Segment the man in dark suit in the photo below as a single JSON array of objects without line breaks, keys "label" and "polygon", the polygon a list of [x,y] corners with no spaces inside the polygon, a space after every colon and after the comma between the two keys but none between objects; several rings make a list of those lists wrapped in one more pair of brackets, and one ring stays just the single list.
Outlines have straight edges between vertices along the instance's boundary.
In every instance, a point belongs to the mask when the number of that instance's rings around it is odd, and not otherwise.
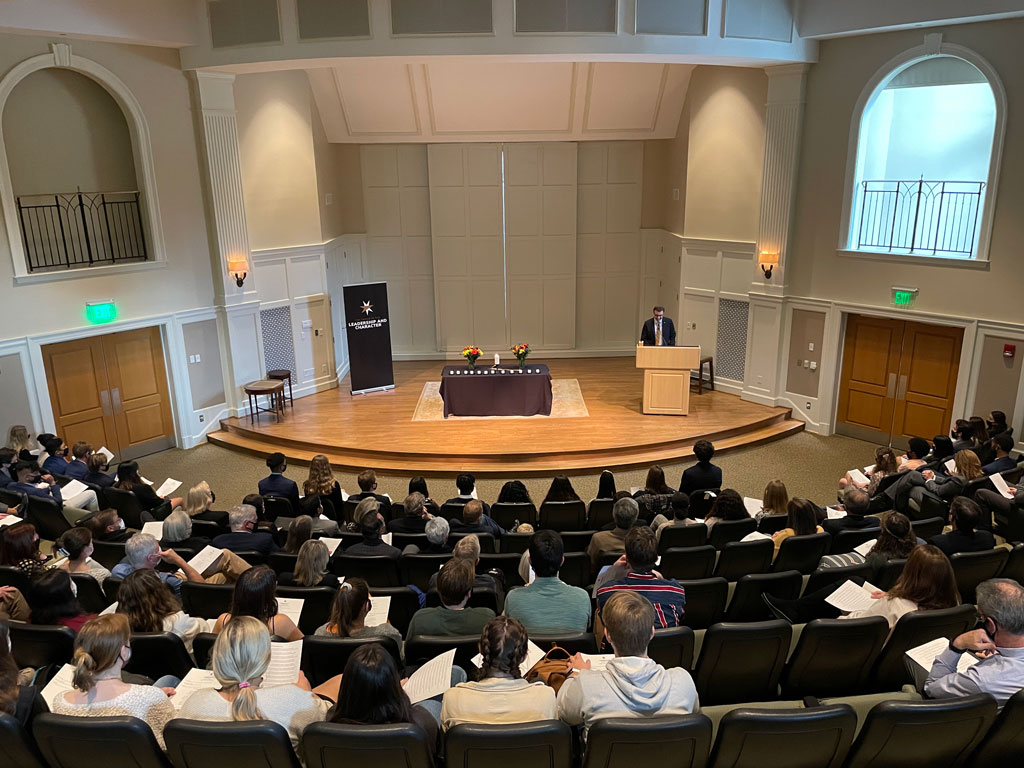
[{"label": "man in dark suit", "polygon": [[267,458],[266,463],[271,472],[269,476],[258,482],[258,489],[261,496],[273,496],[287,498],[291,505],[294,517],[300,514],[300,500],[298,488],[296,482],[283,476],[287,468],[286,458],[283,453],[275,452]]},{"label": "man in dark suit", "polygon": [[0,448],[0,488],[5,488],[15,482],[14,471],[14,467],[17,461],[17,455],[12,449],[4,448]]},{"label": "man in dark suit", "polygon": [[709,463],[714,454],[714,448],[712,442],[705,440],[701,440],[694,444],[693,452],[698,461],[694,466],[688,468],[682,473],[679,491],[688,494],[701,490],[712,490],[716,491],[722,487],[722,468]]},{"label": "man in dark suit", "polygon": [[952,530],[932,537],[929,543],[939,548],[948,556],[962,552],[986,551],[994,548],[996,543],[992,533],[978,528],[982,513],[978,505],[974,501],[962,496],[957,496],[950,505],[950,514],[952,522]]},{"label": "man in dark suit", "polygon": [[1009,455],[1013,448],[1014,442],[1012,437],[1005,433],[992,438],[991,443],[995,451],[995,459],[982,467],[982,471],[987,475],[999,473],[1015,468],[1018,462]]},{"label": "man in dark suit", "polygon": [[[459,492],[459,496],[448,499],[445,503],[456,505],[465,505],[474,500],[475,480],[475,476],[469,473],[461,473],[456,480],[456,485]],[[486,502],[482,502],[483,506],[483,514],[489,514],[490,508]]]},{"label": "man in dark suit", "polygon": [[424,496],[420,493],[415,492],[406,497],[403,504],[405,514],[400,518],[394,519],[388,525],[389,530],[394,533],[420,534],[425,532],[427,522],[433,518],[426,505]]},{"label": "man in dark suit", "polygon": [[348,500],[359,502],[367,498],[374,498],[381,504],[390,507],[391,503],[391,499],[387,496],[376,493],[377,487],[376,476],[374,471],[368,469],[361,471],[357,477],[357,483],[360,489],[360,493],[351,495]]},{"label": "man in dark suit", "polygon": [[68,477],[79,480],[84,480],[89,471],[86,463],[88,456],[92,454],[93,450],[91,445],[82,441],[78,441],[73,446],[71,450],[72,458],[67,464],[64,474]]},{"label": "man in dark suit", "polygon": [[229,512],[230,533],[217,535],[212,542],[212,546],[236,552],[244,552],[255,551],[265,555],[280,551],[278,546],[270,533],[255,531],[258,523],[256,507],[244,504],[232,508]]},{"label": "man in dark suit", "polygon": [[870,498],[866,492],[850,485],[843,493],[843,506],[847,514],[844,518],[826,519],[822,524],[823,529],[834,537],[842,530],[857,530],[880,526],[880,518],[868,516],[870,505]]},{"label": "man in dark suit", "polygon": [[665,316],[664,307],[656,305],[653,309],[653,317],[644,323],[641,334],[640,341],[644,346],[675,346],[676,335],[673,321]]}]

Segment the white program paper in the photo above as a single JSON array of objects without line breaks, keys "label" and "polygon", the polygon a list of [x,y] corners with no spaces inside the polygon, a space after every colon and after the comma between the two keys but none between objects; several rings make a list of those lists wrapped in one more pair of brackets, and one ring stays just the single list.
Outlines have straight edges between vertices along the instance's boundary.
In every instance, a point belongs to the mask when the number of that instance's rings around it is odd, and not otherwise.
[{"label": "white program paper", "polygon": [[873,464],[869,464],[863,468],[863,473],[868,476],[872,473],[874,469],[874,465]]},{"label": "white program paper", "polygon": [[72,680],[75,668],[72,664],[65,664],[50,681],[45,687],[41,693],[50,710],[54,711],[54,703],[58,696],[73,690]]},{"label": "white program paper", "polygon": [[12,525],[19,522],[23,522],[23,519],[13,514],[9,514],[0,519],[0,528]]},{"label": "white program paper", "polygon": [[298,683],[303,643],[302,639],[291,642],[279,642],[271,643],[271,659],[263,680],[263,687],[293,684]]},{"label": "white program paper", "polygon": [[[905,652],[909,658],[923,668],[926,672],[930,671],[936,657],[949,647],[949,639],[941,637]],[[960,674],[973,665],[978,663],[979,659],[968,653],[962,653],[957,664],[957,670]]]},{"label": "white program paper", "polygon": [[342,542],[342,538],[321,537],[319,540],[327,546],[331,556],[333,556],[338,549]]},{"label": "white program paper", "polygon": [[404,687],[405,691],[412,705],[439,695],[451,687],[451,676],[455,653],[455,648],[447,651],[423,665],[408,679]]},{"label": "white program paper", "polygon": [[382,535],[381,538],[384,543],[388,545],[392,545],[392,532],[387,533]]},{"label": "white program paper", "polygon": [[[528,641],[528,645],[526,657],[520,665],[520,674],[524,677],[534,665],[544,657],[545,652],[532,641]],[[478,654],[470,660],[477,668],[482,668],[483,658],[481,654]]]},{"label": "white program paper", "polygon": [[141,476],[140,475],[140,479],[146,484],[151,486],[155,484],[154,483],[146,478]]},{"label": "white program paper", "polygon": [[212,670],[193,668],[186,675],[177,686],[175,696],[171,697],[171,702],[176,710],[180,710],[191,695],[200,690],[218,688],[219,684]]},{"label": "white program paper", "polygon": [[87,490],[89,489],[85,484],[78,480],[73,479],[61,488],[61,493],[62,497],[69,499],[77,496]]},{"label": "white program paper", "polygon": [[297,627],[299,623],[304,602],[304,598],[293,598],[277,597],[279,613],[288,616]]},{"label": "white program paper", "polygon": [[855,547],[853,551],[866,558],[877,542],[877,538],[863,543]]},{"label": "white program paper", "polygon": [[141,533],[150,534],[159,541],[163,538],[162,534],[163,526],[163,521],[153,521],[144,523]]},{"label": "white program paper", "polygon": [[845,612],[850,612],[869,609],[876,601],[871,597],[872,593],[880,590],[866,581],[862,587],[852,581],[848,580],[826,598],[826,602]]},{"label": "white program paper", "polygon": [[855,484],[862,485],[867,485],[869,481],[866,475],[858,468],[850,469],[848,473]]},{"label": "white program paper", "polygon": [[118,607],[118,602],[115,602],[103,609],[100,613],[100,615],[110,615],[115,613]]},{"label": "white program paper", "polygon": [[844,510],[831,507],[826,508],[827,519],[839,519],[843,518],[847,516],[847,512]]},{"label": "white program paper", "polygon": [[105,446],[101,446],[96,452],[104,456],[108,464],[114,460],[115,455]]},{"label": "white program paper", "polygon": [[745,536],[740,540],[743,542],[748,542],[762,540],[771,540],[772,536],[768,534],[756,531],[753,531]]},{"label": "white program paper", "polygon": [[747,512],[750,517],[754,517],[763,510],[763,501],[750,497],[743,497],[743,502]]},{"label": "white program paper", "polygon": [[391,596],[373,596],[371,593],[371,608],[364,619],[364,626],[368,627],[377,626],[387,623],[388,619],[391,601]]},{"label": "white program paper", "polygon": [[179,481],[172,478],[167,478],[156,491],[156,494],[161,497],[165,497],[182,485],[182,481]]},{"label": "white program paper", "polygon": [[221,549],[207,545],[188,562],[189,565],[201,574],[218,560],[222,553]]},{"label": "white program paper", "polygon": [[950,459],[944,462],[944,466],[949,474],[954,474],[956,470],[955,460]]},{"label": "white program paper", "polygon": [[[343,502],[348,500],[349,496],[349,495],[344,489],[340,489],[341,495]],[[337,509],[336,512],[338,512]]]},{"label": "white program paper", "polygon": [[1004,478],[998,472],[990,476],[993,485],[997,491],[1006,498],[1010,499],[1014,498],[1015,494],[1014,490],[1010,489]]},{"label": "white program paper", "polygon": [[590,662],[592,671],[603,671],[607,665],[609,661],[615,658],[615,654],[580,654],[584,659]]}]

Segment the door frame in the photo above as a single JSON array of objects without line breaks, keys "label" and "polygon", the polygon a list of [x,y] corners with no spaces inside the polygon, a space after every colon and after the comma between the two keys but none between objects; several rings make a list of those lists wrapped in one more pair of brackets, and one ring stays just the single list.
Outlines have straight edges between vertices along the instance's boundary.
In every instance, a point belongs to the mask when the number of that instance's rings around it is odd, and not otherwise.
[{"label": "door frame", "polygon": [[[832,305],[833,312],[827,316],[824,343],[826,349],[834,349],[835,353],[827,368],[830,373],[828,382],[822,382],[824,391],[819,393],[823,400],[829,403],[830,425],[829,434],[836,434],[835,427],[838,421],[838,404],[841,380],[847,322],[850,315],[909,320],[918,323],[959,328],[964,329],[953,408],[954,418],[966,416],[968,401],[968,391],[972,383],[977,332],[977,321],[965,318],[904,310],[888,307],[864,306],[837,302]],[[824,359],[821,367],[826,368]]]}]

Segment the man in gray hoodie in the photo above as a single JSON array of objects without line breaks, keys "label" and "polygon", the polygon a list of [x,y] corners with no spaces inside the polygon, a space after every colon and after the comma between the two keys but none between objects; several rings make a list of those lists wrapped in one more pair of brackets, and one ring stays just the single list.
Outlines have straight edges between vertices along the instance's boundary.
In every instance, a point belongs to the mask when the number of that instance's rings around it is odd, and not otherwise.
[{"label": "man in gray hoodie", "polygon": [[654,633],[654,607],[645,597],[633,591],[622,591],[610,596],[603,609],[604,634],[614,651],[615,658],[608,661],[603,670],[591,669],[591,663],[577,654],[570,663],[576,672],[563,683],[557,695],[558,718],[570,725],[584,725],[584,739],[590,727],[597,720],[614,717],[644,718],[659,715],[681,715],[699,711],[699,703],[694,683],[688,671],[681,668],[666,669],[648,657],[647,648]]}]

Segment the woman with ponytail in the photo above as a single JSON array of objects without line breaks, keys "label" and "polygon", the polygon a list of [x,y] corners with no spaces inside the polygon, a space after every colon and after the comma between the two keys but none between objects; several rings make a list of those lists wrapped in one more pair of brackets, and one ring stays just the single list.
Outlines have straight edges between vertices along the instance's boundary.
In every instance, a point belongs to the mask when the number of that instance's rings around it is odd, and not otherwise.
[{"label": "woman with ponytail", "polygon": [[314,695],[305,677],[301,672],[297,683],[263,688],[262,683],[270,662],[271,640],[269,630],[263,622],[248,616],[237,616],[227,623],[218,635],[212,651],[212,668],[219,688],[196,691],[185,702],[179,714],[181,718],[216,721],[237,721],[268,720],[278,723],[288,731],[293,747],[298,749],[302,734],[308,725],[325,719],[331,703]]},{"label": "woman with ponytail", "polygon": [[444,693],[441,714],[441,724],[445,730],[462,723],[493,724],[511,724],[557,719],[554,690],[541,681],[532,684],[523,680],[520,667],[526,659],[528,647],[528,637],[524,626],[517,620],[502,615],[490,620],[482,631],[479,648],[482,657],[481,668],[476,681],[459,684]]},{"label": "woman with ponytail", "polygon": [[362,639],[387,638],[393,640],[401,652],[403,645],[401,633],[391,625],[386,623],[366,627],[365,620],[372,606],[367,582],[360,578],[351,578],[342,583],[334,597],[328,622],[317,629],[313,635],[321,637],[349,637]]},{"label": "woman with ponytail", "polygon": [[163,730],[166,723],[175,717],[175,709],[168,697],[174,695],[174,688],[129,684],[122,681],[122,669],[131,657],[129,621],[123,614],[100,615],[87,622],[77,634],[72,662],[75,669],[73,675],[73,690],[54,698],[53,712],[58,714],[87,717],[133,716],[150,725],[159,744],[163,748]]}]

